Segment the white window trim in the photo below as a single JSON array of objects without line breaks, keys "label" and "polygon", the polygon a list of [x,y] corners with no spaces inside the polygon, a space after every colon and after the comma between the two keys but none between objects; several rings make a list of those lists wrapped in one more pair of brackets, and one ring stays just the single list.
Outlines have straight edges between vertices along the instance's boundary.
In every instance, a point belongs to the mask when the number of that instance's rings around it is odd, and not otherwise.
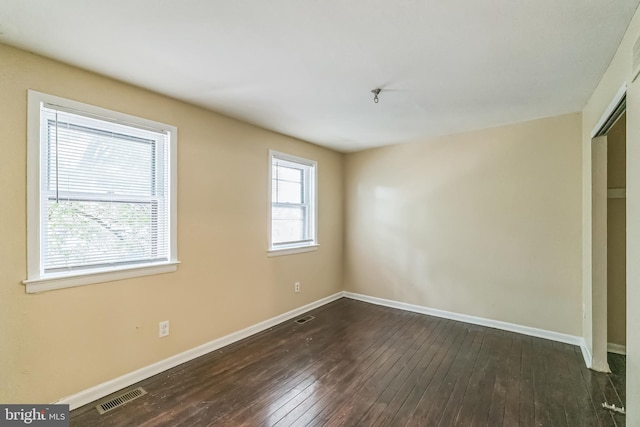
[{"label": "white window trim", "polygon": [[[268,257],[287,255],[315,251],[319,248],[318,238],[318,205],[317,201],[318,185],[318,169],[317,162],[312,160],[307,159],[273,150],[269,150],[268,155],[268,240],[267,244],[268,248],[267,253]],[[313,242],[276,248],[272,247],[272,168],[273,157],[313,167],[313,185],[311,197],[313,203],[312,216]]]},{"label": "white window trim", "polygon": [[271,257],[282,256],[315,251],[319,248],[319,244],[313,244],[309,245],[296,247],[283,248],[273,249],[269,249],[266,256]]},{"label": "white window trim", "polygon": [[[27,279],[23,281],[27,293],[32,293],[124,279],[176,271],[179,263],[177,256],[177,127],[86,104],[51,95],[29,90],[28,95],[27,156]],[[60,273],[43,275],[41,270],[40,187],[41,183],[40,176],[41,172],[40,107],[42,103],[51,104],[104,118],[111,121],[165,131],[169,134],[169,235],[170,242],[168,262],[140,264],[134,266],[93,269],[85,272]]]}]

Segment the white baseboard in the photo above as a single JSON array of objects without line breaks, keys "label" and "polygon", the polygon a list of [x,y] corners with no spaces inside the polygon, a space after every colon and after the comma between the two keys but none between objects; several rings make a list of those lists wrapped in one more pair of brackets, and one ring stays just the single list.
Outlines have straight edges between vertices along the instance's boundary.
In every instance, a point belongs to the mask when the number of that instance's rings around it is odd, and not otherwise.
[{"label": "white baseboard", "polygon": [[170,357],[114,379],[92,387],[70,396],[61,399],[54,403],[68,404],[71,410],[92,402],[131,385],[184,363],[272,327],[319,307],[343,297],[343,291],[274,317],[254,325]]},{"label": "white baseboard", "polygon": [[380,298],[349,292],[344,292],[345,297],[375,304],[428,315],[484,326],[522,334],[551,340],[578,346],[583,347],[584,341],[582,337],[575,336],[511,323],[467,315],[411,304]]},{"label": "white baseboard", "polygon": [[608,343],[607,350],[609,352],[621,355],[625,355],[626,357],[626,347],[627,346],[613,343]]},{"label": "white baseboard", "polygon": [[580,346],[581,351],[587,368],[592,369],[593,363],[593,361],[591,353],[584,339]]}]

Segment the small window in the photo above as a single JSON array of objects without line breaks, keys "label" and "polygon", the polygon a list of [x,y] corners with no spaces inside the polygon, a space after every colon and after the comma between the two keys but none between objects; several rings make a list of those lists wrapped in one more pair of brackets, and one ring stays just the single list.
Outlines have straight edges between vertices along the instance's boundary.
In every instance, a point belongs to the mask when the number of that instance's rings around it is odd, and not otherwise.
[{"label": "small window", "polygon": [[281,254],[311,250],[317,248],[316,203],[316,176],[317,162],[273,151],[270,151],[270,173],[271,177],[270,196],[271,203],[270,216],[270,251],[282,251]]},{"label": "small window", "polygon": [[174,271],[177,262],[175,224],[175,178],[176,128],[169,126],[31,91],[29,95],[29,154],[28,201],[29,234],[27,291],[32,292],[170,271]]}]

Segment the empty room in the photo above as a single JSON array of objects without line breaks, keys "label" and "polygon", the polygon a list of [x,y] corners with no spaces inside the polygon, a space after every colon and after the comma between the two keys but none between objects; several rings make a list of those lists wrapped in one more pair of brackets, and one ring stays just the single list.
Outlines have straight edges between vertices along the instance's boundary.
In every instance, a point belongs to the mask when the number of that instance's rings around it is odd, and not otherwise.
[{"label": "empty room", "polygon": [[358,2],[174,0],[1,0],[0,9],[0,425],[121,426],[640,426],[640,160],[640,0],[439,2],[424,0]]}]

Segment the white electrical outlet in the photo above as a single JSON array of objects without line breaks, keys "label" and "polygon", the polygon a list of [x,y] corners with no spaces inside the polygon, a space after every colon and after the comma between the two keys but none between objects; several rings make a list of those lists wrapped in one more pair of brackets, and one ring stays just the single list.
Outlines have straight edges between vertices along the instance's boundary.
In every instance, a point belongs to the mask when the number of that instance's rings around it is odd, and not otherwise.
[{"label": "white electrical outlet", "polygon": [[300,282],[295,282],[294,285],[294,292],[299,293],[300,291]]},{"label": "white electrical outlet", "polygon": [[167,320],[168,321],[163,321],[159,323],[159,337],[164,337],[169,335],[169,321]]}]

